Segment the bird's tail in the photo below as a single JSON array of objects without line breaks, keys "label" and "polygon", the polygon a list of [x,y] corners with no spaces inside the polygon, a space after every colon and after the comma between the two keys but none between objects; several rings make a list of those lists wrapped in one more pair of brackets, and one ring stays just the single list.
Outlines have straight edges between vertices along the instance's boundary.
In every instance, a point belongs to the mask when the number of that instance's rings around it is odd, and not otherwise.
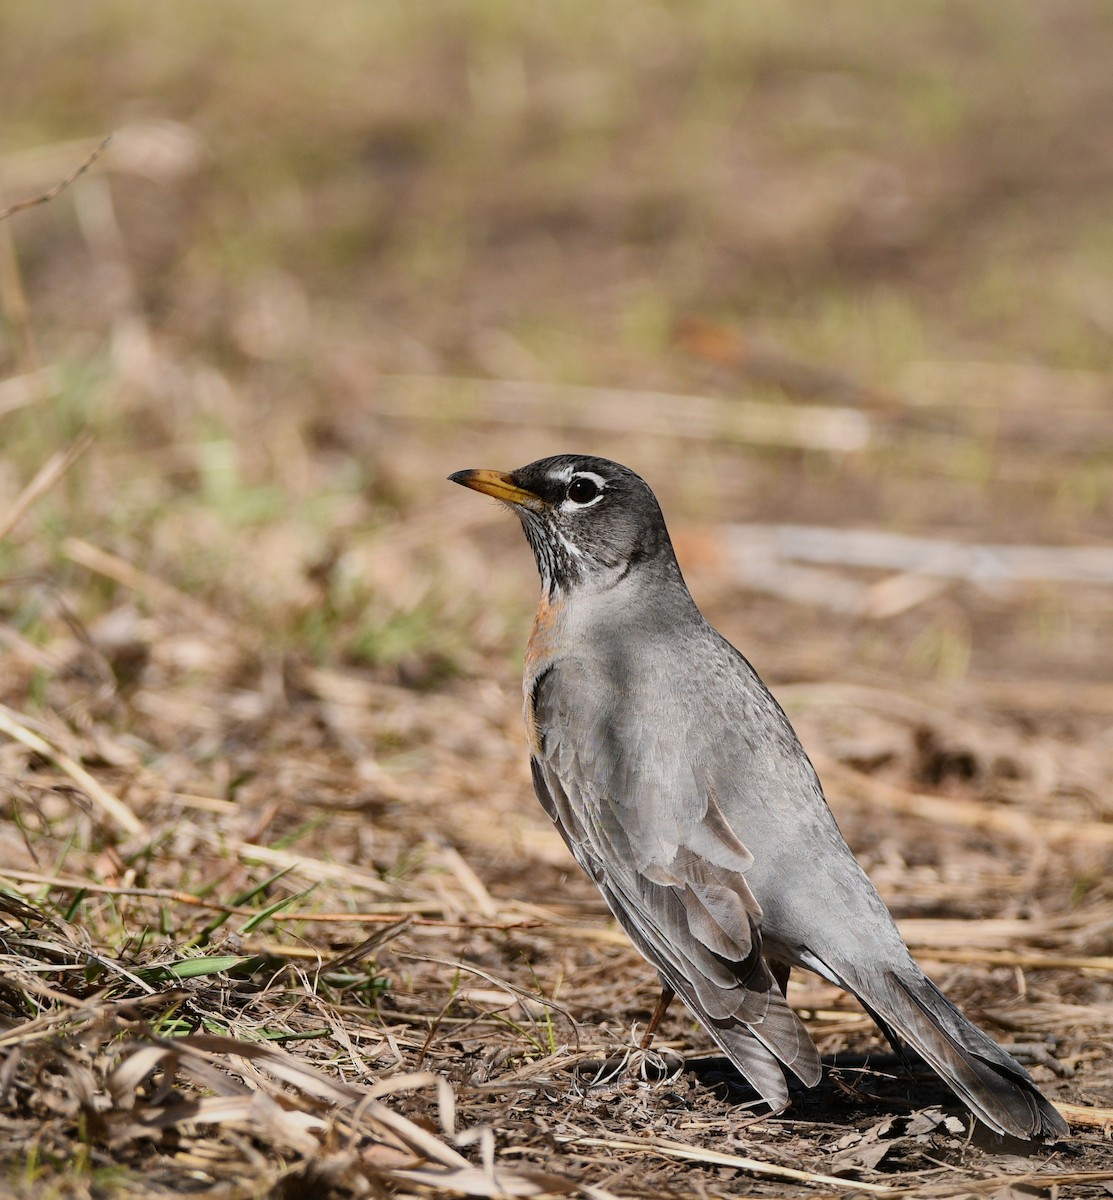
[{"label": "bird's tail", "polygon": [[765,1012],[748,1019],[737,1012],[723,1011],[717,1015],[708,1010],[706,989],[703,994],[685,978],[660,968],[662,977],[685,1002],[719,1046],[775,1113],[787,1107],[789,1094],[782,1064],[790,1070],[807,1086],[814,1086],[820,1080],[822,1069],[819,1055],[805,1027],[774,984],[766,994]]},{"label": "bird's tail", "polygon": [[996,1132],[1027,1140],[1053,1140],[1069,1133],[1064,1119],[1039,1090],[1025,1069],[967,1018],[919,970],[911,971],[889,971],[866,987],[852,989],[882,1026],[915,1049],[981,1121]]}]

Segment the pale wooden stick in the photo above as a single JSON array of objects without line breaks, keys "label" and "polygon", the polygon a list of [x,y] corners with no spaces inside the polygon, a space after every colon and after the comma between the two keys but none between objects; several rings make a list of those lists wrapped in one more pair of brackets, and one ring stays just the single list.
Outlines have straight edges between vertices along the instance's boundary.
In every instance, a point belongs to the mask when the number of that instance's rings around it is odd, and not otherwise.
[{"label": "pale wooden stick", "polygon": [[1107,1133],[1113,1132],[1113,1108],[1089,1107],[1061,1102],[1054,1102],[1054,1106],[1070,1125],[1076,1127],[1091,1127],[1098,1128]]},{"label": "pale wooden stick", "polygon": [[369,404],[376,413],[408,419],[444,421],[446,411],[494,424],[553,426],[619,433],[632,432],[676,438],[787,446],[838,452],[857,452],[867,447],[873,434],[869,417],[855,409],[822,405],[789,405],[681,394],[489,379],[394,375],[381,377]]},{"label": "pale wooden stick", "polygon": [[1113,551],[1104,546],[1054,546],[986,544],[964,544],[945,539],[908,536],[875,529],[866,530],[797,525],[734,524],[722,527],[722,536],[728,552],[744,572],[748,555],[756,554],[777,559],[841,567],[892,570],[919,576],[954,579],[981,584],[1009,584],[1044,581],[1113,585]]}]

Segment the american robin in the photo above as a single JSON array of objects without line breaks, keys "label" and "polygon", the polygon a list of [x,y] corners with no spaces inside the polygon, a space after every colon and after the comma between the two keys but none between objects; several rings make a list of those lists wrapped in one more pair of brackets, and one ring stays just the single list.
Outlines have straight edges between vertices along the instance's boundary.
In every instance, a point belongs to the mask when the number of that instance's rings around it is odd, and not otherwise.
[{"label": "american robin", "polygon": [[816,1047],[784,996],[790,968],[802,966],[855,995],[894,1045],[910,1044],[990,1130],[1024,1139],[1054,1139],[1067,1133],[1067,1125],[1020,1064],[964,1016],[920,970],[904,943],[888,910],[842,837],[810,761],[783,711],[745,658],[706,622],[688,593],[655,494],[634,471],[603,458],[560,454],[509,472],[462,470],[449,479],[508,504],[519,518],[536,558],[543,588],[524,663],[524,710],[535,791],[575,858],[598,886],[617,921],[662,979],[658,1017],[674,992],[680,995],[728,1057],[775,1111],[789,1102],[783,1064],[807,1086],[819,1082],[821,1066]]}]

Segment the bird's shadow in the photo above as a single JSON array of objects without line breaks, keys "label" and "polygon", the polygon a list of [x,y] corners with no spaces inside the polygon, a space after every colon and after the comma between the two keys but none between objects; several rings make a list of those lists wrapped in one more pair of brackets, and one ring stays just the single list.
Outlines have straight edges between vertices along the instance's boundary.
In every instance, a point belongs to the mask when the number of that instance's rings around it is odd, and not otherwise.
[{"label": "bird's shadow", "polygon": [[[914,1058],[891,1052],[866,1054],[842,1053],[823,1057],[823,1077],[814,1087],[806,1087],[794,1080],[789,1080],[790,1102],[783,1115],[794,1121],[845,1128],[869,1126],[892,1117],[909,1116],[934,1107],[960,1120],[970,1143],[993,1154],[1027,1156],[1045,1152],[1046,1147],[994,1133],[975,1120],[929,1069]],[[747,1109],[756,1118],[767,1111],[756,1092],[731,1062],[721,1055],[687,1060],[683,1069],[701,1085],[715,1092],[723,1102]]]},{"label": "bird's shadow", "polygon": [[[924,1085],[925,1093],[917,1098],[921,1103],[937,1103],[949,1094],[942,1086],[932,1089],[929,1077],[911,1079],[909,1070],[915,1071],[915,1065],[897,1053],[884,1052],[867,1054],[842,1053],[826,1056],[822,1059],[824,1070],[820,1083],[808,1088],[790,1076],[789,1083],[793,1109],[811,1103],[828,1104],[839,1101],[844,1105],[848,1096],[883,1106],[890,1102],[895,1106],[907,1107],[909,1100],[903,1088]],[[755,1100],[756,1092],[728,1058],[717,1055],[686,1060],[685,1069],[704,1085],[721,1090],[725,1100],[732,1103],[747,1103]]]}]

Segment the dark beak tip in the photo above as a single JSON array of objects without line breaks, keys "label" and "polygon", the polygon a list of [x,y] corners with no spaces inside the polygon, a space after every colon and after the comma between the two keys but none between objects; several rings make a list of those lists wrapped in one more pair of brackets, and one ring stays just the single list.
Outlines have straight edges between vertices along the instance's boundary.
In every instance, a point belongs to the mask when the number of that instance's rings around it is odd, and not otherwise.
[{"label": "dark beak tip", "polygon": [[447,477],[449,481],[456,483],[493,498],[505,504],[521,506],[535,506],[541,499],[532,492],[516,483],[512,475],[503,472],[487,469],[469,469],[456,472]]}]

